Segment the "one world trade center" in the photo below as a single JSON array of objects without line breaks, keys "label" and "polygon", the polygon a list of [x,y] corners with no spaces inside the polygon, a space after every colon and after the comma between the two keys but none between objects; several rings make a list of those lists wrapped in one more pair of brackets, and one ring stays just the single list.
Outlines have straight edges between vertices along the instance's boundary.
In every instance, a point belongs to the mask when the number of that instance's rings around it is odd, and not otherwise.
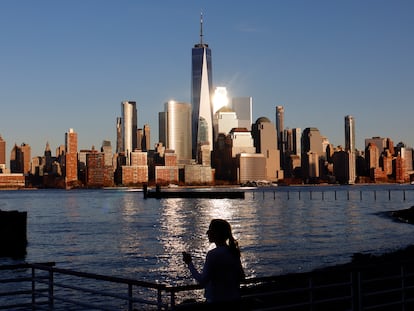
[{"label": "one world trade center", "polygon": [[211,50],[206,43],[203,42],[203,17],[201,14],[200,25],[200,42],[194,45],[192,52],[192,74],[191,78],[192,88],[192,148],[193,158],[199,163],[203,162],[201,154],[208,153],[209,155],[213,148],[213,138],[212,107],[211,96],[213,88],[212,81]]}]

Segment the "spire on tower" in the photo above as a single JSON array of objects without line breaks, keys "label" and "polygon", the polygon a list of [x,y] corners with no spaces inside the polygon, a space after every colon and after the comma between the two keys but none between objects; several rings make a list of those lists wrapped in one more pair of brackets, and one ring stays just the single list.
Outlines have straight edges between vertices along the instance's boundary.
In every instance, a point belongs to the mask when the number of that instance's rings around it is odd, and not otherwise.
[{"label": "spire on tower", "polygon": [[203,45],[203,14],[201,11],[200,18],[200,45]]}]

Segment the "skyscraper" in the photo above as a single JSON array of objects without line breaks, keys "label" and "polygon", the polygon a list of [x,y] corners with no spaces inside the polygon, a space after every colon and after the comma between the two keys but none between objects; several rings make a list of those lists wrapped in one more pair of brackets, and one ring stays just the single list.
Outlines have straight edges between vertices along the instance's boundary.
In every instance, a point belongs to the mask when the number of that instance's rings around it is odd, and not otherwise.
[{"label": "skyscraper", "polygon": [[203,17],[201,14],[200,25],[200,42],[194,45],[192,52],[192,74],[191,78],[192,86],[192,142],[192,155],[199,163],[202,160],[198,157],[200,149],[206,149],[211,151],[213,147],[213,110],[211,98],[212,94],[212,71],[211,50],[206,43],[203,42]]},{"label": "skyscraper", "polygon": [[345,151],[354,151],[356,150],[355,145],[355,121],[353,117],[353,116],[348,115],[346,116],[345,117]]},{"label": "skyscraper", "polygon": [[277,135],[275,125],[271,123],[269,119],[265,117],[259,117],[256,121],[252,126],[251,134],[253,138],[256,149],[256,153],[260,153],[264,155],[266,159],[266,179],[270,181],[276,181],[283,178],[283,172],[280,167],[280,152],[277,148]]},{"label": "skyscraper", "polygon": [[284,130],[284,107],[282,106],[276,106],[276,127],[278,142],[278,148],[282,154],[283,154],[285,150],[284,145],[285,141],[284,140],[283,134]]},{"label": "skyscraper", "polygon": [[5,142],[0,134],[0,173],[4,172],[6,167],[6,140]]},{"label": "skyscraper", "polygon": [[124,101],[121,103],[122,113],[121,135],[122,137],[122,151],[124,152],[127,159],[127,165],[130,165],[130,154],[137,146],[137,116],[136,101]]},{"label": "skyscraper", "polygon": [[319,160],[324,158],[323,144],[322,143],[323,139],[318,129],[313,127],[307,128],[302,132],[301,143],[301,151],[302,153],[301,158],[303,178],[306,180],[311,181],[320,177],[320,171]]},{"label": "skyscraper", "polygon": [[143,128],[143,135],[141,145],[143,151],[147,151],[151,149],[150,136],[150,128],[149,124],[145,124]]},{"label": "skyscraper", "polygon": [[78,140],[77,133],[71,128],[65,135],[65,181],[67,184],[73,182],[78,180],[78,161],[77,154]]},{"label": "skyscraper", "polygon": [[191,105],[187,103],[182,103],[171,100],[165,103],[165,108],[163,122],[164,120],[164,126],[159,129],[164,128],[165,133],[160,133],[160,137],[164,137],[165,143],[167,149],[175,150],[177,157],[177,161],[182,164],[191,162],[192,155],[191,146],[191,129]]},{"label": "skyscraper", "polygon": [[352,184],[355,183],[356,175],[356,158],[355,135],[355,121],[353,117],[349,115],[345,116],[345,150],[349,155],[348,160],[349,158],[348,169],[348,183]]}]

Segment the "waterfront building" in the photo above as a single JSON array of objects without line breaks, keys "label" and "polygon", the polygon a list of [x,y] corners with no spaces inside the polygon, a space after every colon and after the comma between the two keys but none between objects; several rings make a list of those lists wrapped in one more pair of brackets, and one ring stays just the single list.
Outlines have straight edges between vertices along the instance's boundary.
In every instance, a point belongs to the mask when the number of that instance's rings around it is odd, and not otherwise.
[{"label": "waterfront building", "polygon": [[256,153],[261,153],[265,155],[266,161],[266,179],[269,181],[276,181],[283,178],[283,172],[280,167],[280,152],[277,147],[278,146],[277,139],[276,127],[271,123],[269,119],[265,117],[261,117],[256,120],[255,124],[252,125],[252,130],[251,134],[253,138],[255,149],[256,147]]},{"label": "waterfront building", "polygon": [[192,155],[198,163],[207,162],[199,157],[207,152],[200,152],[201,149],[211,152],[213,147],[213,138],[212,109],[213,109],[211,100],[212,92],[212,63],[211,50],[205,42],[203,42],[203,19],[201,15],[200,26],[200,42],[194,45],[192,52],[191,98],[192,110]]},{"label": "waterfront building", "polygon": [[367,165],[367,169],[369,170],[378,168],[379,166],[379,164],[380,152],[376,143],[375,142],[371,142],[366,146],[365,153],[365,157]]},{"label": "waterfront building", "polygon": [[136,149],[137,145],[137,110],[135,101],[123,101],[121,104],[122,112],[121,131],[122,143],[121,152],[124,152],[127,159],[127,165],[130,165],[130,153]]},{"label": "waterfront building", "polygon": [[261,153],[238,153],[237,156],[238,169],[237,176],[238,183],[242,184],[251,181],[257,181],[268,180],[267,171],[267,163],[265,155]]},{"label": "waterfront building", "polygon": [[78,150],[77,152],[78,144],[78,137],[76,132],[71,128],[65,134],[65,155],[64,157],[65,159],[64,163],[65,181],[67,187],[69,184],[78,180]]},{"label": "waterfront building", "polygon": [[349,152],[348,161],[349,159],[349,163],[347,166],[349,170],[347,178],[349,178],[348,179],[347,183],[352,184],[354,184],[356,179],[356,157],[355,134],[355,120],[353,116],[349,115],[348,115],[346,116],[345,117],[345,152]]},{"label": "waterfront building", "polygon": [[251,131],[251,127],[253,122],[252,113],[252,97],[237,97],[232,99],[232,108],[235,113],[236,113],[238,120],[238,128],[245,128],[249,131]]},{"label": "waterfront building", "polygon": [[86,178],[85,183],[87,187],[93,187],[91,188],[99,187],[104,187],[105,163],[105,154],[102,152],[98,152],[95,150],[93,150],[86,154]]},{"label": "waterfront building", "polygon": [[159,121],[164,123],[159,125],[160,133],[160,141],[164,143],[167,149],[174,150],[177,157],[178,164],[185,164],[191,163],[192,155],[191,119],[191,104],[170,100],[164,104],[164,112],[159,114]]},{"label": "waterfront building", "polygon": [[301,164],[303,177],[305,181],[312,181],[319,178],[321,175],[319,162],[325,161],[324,153],[323,148],[323,138],[320,133],[318,129],[313,127],[308,127],[302,132],[301,145]]},{"label": "waterfront building", "polygon": [[130,163],[126,165],[122,165],[121,170],[122,168],[122,185],[139,185],[148,182],[148,171],[147,152],[139,151],[137,150],[130,153]]},{"label": "waterfront building", "polygon": [[215,170],[210,167],[212,166],[206,165],[200,165],[196,164],[198,165],[185,165],[184,168],[184,180],[186,184],[191,185],[210,185],[214,183],[214,178]]},{"label": "waterfront building", "polygon": [[166,150],[164,154],[164,165],[159,165],[155,166],[155,180],[156,184],[164,185],[173,184],[178,184],[179,180],[179,171],[177,159],[178,159],[177,154],[172,150]]},{"label": "waterfront building", "polygon": [[6,167],[6,141],[3,139],[1,135],[0,136],[0,173],[5,173]]}]

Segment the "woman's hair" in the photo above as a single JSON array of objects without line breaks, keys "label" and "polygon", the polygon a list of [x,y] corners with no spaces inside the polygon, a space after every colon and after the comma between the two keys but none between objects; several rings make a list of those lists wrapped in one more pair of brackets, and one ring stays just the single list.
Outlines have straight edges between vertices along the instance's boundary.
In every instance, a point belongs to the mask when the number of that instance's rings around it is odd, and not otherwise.
[{"label": "woman's hair", "polygon": [[213,219],[210,224],[210,229],[216,234],[218,238],[224,241],[230,240],[229,241],[229,247],[232,252],[237,256],[240,257],[240,248],[239,248],[237,240],[233,238],[231,226],[226,220],[220,219]]}]

